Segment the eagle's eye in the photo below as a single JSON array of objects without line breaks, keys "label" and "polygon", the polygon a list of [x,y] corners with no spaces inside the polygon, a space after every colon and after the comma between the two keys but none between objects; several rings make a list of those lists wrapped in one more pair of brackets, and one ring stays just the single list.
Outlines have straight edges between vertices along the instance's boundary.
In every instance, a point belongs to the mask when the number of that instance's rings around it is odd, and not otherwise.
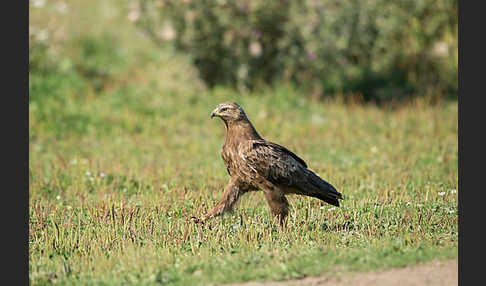
[{"label": "eagle's eye", "polygon": [[220,112],[224,112],[228,110],[228,107],[223,107],[220,111]]}]

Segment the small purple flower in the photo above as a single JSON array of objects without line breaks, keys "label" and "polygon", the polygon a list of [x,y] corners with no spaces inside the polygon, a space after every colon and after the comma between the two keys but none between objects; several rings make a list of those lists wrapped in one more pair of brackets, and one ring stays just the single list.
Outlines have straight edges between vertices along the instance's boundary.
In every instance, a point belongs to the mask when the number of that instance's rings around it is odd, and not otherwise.
[{"label": "small purple flower", "polygon": [[316,59],[316,54],[313,52],[308,52],[307,55],[308,60],[312,61]]}]

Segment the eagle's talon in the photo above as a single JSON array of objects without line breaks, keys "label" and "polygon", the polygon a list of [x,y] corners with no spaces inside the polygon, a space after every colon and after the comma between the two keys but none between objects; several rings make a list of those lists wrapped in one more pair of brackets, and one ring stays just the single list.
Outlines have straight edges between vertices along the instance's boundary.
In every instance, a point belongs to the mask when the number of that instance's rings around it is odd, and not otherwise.
[{"label": "eagle's talon", "polygon": [[200,224],[204,224],[204,220],[202,219],[200,219],[194,216],[191,216],[192,221],[197,224],[202,223]]}]

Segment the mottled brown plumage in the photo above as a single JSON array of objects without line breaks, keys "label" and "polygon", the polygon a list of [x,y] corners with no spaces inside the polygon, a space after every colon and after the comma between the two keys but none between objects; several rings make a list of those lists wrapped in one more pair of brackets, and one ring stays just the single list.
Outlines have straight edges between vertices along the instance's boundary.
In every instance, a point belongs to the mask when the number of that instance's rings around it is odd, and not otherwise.
[{"label": "mottled brown plumage", "polygon": [[216,116],[222,119],[226,127],[226,138],[221,154],[231,179],[226,187],[223,197],[211,211],[200,220],[202,222],[231,210],[241,195],[247,192],[260,190],[264,192],[265,197],[272,213],[282,225],[286,219],[289,209],[289,203],[284,195],[291,194],[305,195],[318,198],[332,205],[339,206],[338,199],[342,199],[341,195],[335,188],[308,169],[305,161],[283,146],[264,140],[255,129],[240,106],[233,102],[225,102],[218,105],[211,114],[211,118]]}]

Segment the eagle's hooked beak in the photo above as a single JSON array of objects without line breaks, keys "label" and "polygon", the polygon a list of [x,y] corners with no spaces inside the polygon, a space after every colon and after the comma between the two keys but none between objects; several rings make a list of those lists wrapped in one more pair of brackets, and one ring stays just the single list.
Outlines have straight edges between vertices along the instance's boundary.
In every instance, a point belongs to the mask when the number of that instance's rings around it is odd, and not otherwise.
[{"label": "eagle's hooked beak", "polygon": [[220,116],[220,114],[218,112],[218,108],[217,108],[211,112],[210,117],[212,118],[216,116]]}]

